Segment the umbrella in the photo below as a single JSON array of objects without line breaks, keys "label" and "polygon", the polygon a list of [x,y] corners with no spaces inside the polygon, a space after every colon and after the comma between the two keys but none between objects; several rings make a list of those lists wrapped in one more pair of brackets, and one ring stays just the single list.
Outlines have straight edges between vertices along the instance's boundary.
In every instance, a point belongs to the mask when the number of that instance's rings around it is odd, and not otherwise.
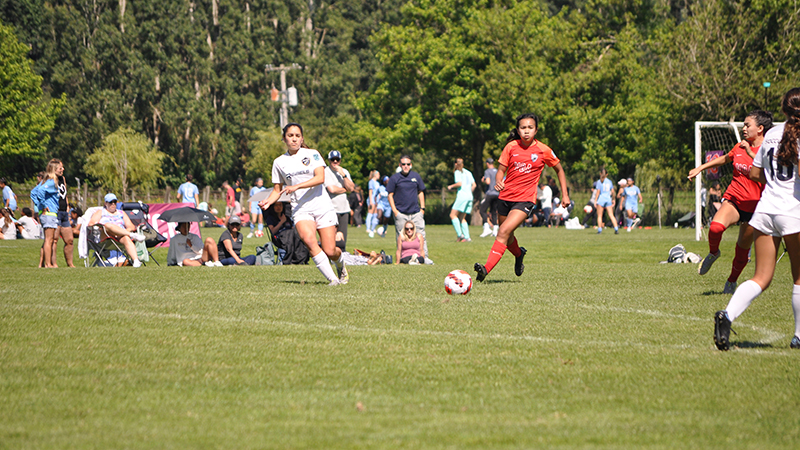
[{"label": "umbrella", "polygon": [[[249,202],[259,202],[266,199],[273,192],[274,188],[268,188],[250,197]],[[286,194],[282,194],[278,200],[280,202],[291,202],[290,196]]]},{"label": "umbrella", "polygon": [[165,211],[160,215],[159,219],[168,222],[200,222],[212,220],[215,220],[215,217],[207,211],[202,210],[190,207],[181,207]]}]

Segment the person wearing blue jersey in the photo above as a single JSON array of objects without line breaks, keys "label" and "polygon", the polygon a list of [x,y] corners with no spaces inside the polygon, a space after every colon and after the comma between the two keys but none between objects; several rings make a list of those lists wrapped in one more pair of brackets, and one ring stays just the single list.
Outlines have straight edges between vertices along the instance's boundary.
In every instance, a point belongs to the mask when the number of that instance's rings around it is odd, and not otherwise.
[{"label": "person wearing blue jersey", "polygon": [[374,233],[377,226],[377,196],[380,183],[380,173],[377,169],[370,172],[370,177],[368,183],[368,194],[367,198],[368,210],[366,219],[367,231],[369,233],[369,237],[374,237]]},{"label": "person wearing blue jersey", "polygon": [[464,167],[463,159],[459,158],[455,162],[454,175],[455,183],[448,186],[448,190],[458,189],[456,199],[451,208],[450,217],[453,226],[457,234],[457,242],[471,242],[468,224],[466,221],[466,215],[471,213],[473,204],[473,191],[477,187],[472,173]]},{"label": "person wearing blue jersey", "polygon": [[606,212],[613,225],[615,230],[615,234],[619,234],[619,228],[614,213],[615,200],[614,199],[614,184],[611,180],[607,178],[607,170],[604,168],[600,170],[600,178],[595,184],[596,190],[595,197],[595,202],[597,210],[597,222],[598,226],[597,233],[602,233],[603,227],[603,213]]},{"label": "person wearing blue jersey", "polygon": [[[251,238],[255,235],[257,237],[263,237],[263,214],[261,209],[258,205],[258,201],[250,201],[250,232],[247,236],[247,238]],[[265,190],[263,179],[259,177],[256,181],[254,186],[249,190],[249,198],[251,198],[260,192]],[[256,232],[256,222],[258,227]]]},{"label": "person wearing blue jersey", "polygon": [[186,182],[180,185],[177,192],[177,198],[179,202],[186,203],[193,203],[195,208],[199,203],[199,189],[193,182],[192,184],[193,176],[190,174],[186,174]]},{"label": "person wearing blue jersey", "polygon": [[626,219],[627,232],[630,232],[640,221],[638,214],[638,204],[643,202],[643,198],[640,189],[634,184],[634,180],[631,178],[627,178],[627,185],[623,189],[624,203],[624,207],[627,216]]}]

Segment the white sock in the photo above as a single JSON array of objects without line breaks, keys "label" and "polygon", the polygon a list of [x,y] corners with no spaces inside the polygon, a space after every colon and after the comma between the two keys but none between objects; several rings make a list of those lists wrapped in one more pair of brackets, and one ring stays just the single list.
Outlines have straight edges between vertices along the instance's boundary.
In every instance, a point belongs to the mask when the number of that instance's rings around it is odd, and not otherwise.
[{"label": "white sock", "polygon": [[316,266],[321,273],[330,281],[336,280],[338,279],[330,263],[328,256],[321,250],[317,255],[313,256],[312,258]]},{"label": "white sock", "polygon": [[747,309],[754,299],[758,297],[762,292],[761,288],[756,282],[749,280],[741,284],[736,290],[726,308],[730,321],[733,322],[738,317]]},{"label": "white sock", "polygon": [[794,285],[792,295],[792,307],[794,315],[795,321],[795,336],[800,337],[800,285]]}]

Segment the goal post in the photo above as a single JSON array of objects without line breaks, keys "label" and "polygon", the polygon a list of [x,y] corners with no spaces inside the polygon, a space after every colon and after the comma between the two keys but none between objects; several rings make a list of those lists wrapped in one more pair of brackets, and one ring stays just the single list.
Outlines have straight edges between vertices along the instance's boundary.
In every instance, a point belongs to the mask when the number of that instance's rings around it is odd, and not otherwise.
[{"label": "goal post", "polygon": [[[742,141],[740,132],[743,126],[743,122],[695,122],[695,168],[730,151],[736,143]],[[695,179],[695,224],[696,240],[701,241],[704,226],[703,219],[705,215],[705,209],[703,205],[704,179],[710,182],[719,181],[723,192],[726,189],[732,178],[732,168],[728,165],[708,170],[709,174],[701,173]],[[706,207],[711,204],[707,194],[705,199]],[[705,186],[705,193],[709,187]]]}]

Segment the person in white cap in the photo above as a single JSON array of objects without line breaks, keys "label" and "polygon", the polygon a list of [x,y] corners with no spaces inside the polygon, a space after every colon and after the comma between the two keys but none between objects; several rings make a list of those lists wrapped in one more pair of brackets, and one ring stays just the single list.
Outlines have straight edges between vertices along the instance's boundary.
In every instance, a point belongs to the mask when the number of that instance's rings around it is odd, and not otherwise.
[{"label": "person in white cap", "polygon": [[144,241],[145,237],[141,234],[135,232],[136,228],[125,213],[117,209],[117,197],[112,193],[107,193],[104,198],[104,207],[93,214],[87,226],[101,225],[106,235],[116,239],[123,245],[133,263],[133,267],[139,267],[141,266],[133,240],[140,242]]},{"label": "person in white cap", "polygon": [[348,199],[348,194],[354,191],[355,186],[351,178],[349,171],[341,166],[342,155],[339,151],[334,150],[328,153],[329,164],[325,171],[325,178],[324,185],[327,190],[332,202],[337,215],[338,221],[337,231],[342,233],[344,244],[346,247],[348,226],[350,219],[350,207]]}]

